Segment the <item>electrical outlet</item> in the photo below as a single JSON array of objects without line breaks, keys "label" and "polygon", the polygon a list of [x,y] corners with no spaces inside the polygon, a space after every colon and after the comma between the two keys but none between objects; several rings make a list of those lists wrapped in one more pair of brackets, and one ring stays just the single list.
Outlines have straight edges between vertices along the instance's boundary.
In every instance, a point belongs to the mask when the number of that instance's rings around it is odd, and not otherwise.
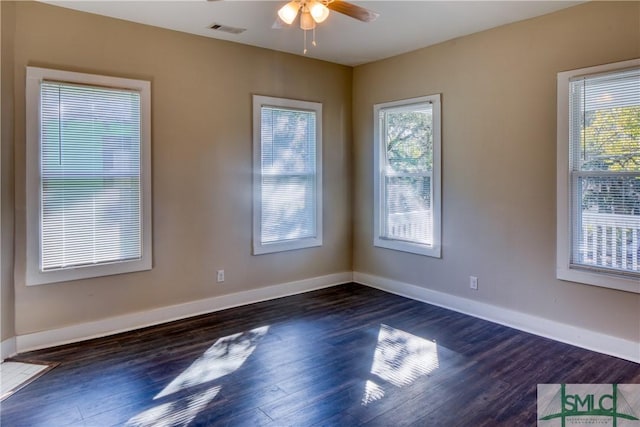
[{"label": "electrical outlet", "polygon": [[478,278],[474,276],[469,276],[469,285],[470,289],[477,290],[478,290]]},{"label": "electrical outlet", "polygon": [[217,270],[217,283],[224,282],[225,278],[224,274],[224,270]]}]

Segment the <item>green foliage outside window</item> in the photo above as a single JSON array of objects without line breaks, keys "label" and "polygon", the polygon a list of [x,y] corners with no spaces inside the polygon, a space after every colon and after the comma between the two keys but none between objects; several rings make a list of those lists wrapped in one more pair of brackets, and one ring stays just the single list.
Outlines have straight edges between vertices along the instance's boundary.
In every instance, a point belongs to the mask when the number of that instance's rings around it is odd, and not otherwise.
[{"label": "green foliage outside window", "polygon": [[[593,111],[586,114],[584,127],[581,136],[581,171],[640,172],[640,105]],[[619,175],[617,176],[590,176],[582,179],[582,209],[599,212],[624,215],[640,215],[640,176]]]}]

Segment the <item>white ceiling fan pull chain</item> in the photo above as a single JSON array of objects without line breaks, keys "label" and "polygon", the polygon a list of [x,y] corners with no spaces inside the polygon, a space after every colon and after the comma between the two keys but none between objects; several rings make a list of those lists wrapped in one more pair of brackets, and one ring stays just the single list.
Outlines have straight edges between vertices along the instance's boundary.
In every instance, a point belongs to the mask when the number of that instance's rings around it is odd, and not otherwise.
[{"label": "white ceiling fan pull chain", "polygon": [[303,54],[306,55],[307,51],[307,30],[303,30],[304,32],[304,45]]}]

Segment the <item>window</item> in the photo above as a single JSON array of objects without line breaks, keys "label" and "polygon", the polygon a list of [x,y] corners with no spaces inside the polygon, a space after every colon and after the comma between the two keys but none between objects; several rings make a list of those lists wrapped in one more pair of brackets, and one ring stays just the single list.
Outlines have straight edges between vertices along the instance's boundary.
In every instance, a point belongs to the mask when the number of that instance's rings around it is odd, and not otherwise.
[{"label": "window", "polygon": [[640,59],[558,73],[558,161],[557,187],[558,227],[557,275],[560,279],[640,293]]},{"label": "window", "polygon": [[441,257],[441,232],[440,135],[440,94],[374,105],[374,158],[375,164],[374,189],[374,245],[381,247],[436,257]]},{"label": "window", "polygon": [[321,147],[322,105],[318,103],[267,97],[254,95],[253,100],[254,140],[254,215],[253,242],[254,254],[260,254],[304,248],[322,245],[322,208]]},{"label": "window", "polygon": [[28,286],[151,269],[150,120],[150,82],[31,67],[27,67],[27,244],[26,279]]}]

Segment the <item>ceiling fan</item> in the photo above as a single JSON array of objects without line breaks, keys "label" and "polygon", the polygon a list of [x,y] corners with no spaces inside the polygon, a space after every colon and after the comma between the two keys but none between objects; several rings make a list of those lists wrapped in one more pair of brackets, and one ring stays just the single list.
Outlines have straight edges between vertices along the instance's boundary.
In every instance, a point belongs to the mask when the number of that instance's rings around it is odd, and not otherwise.
[{"label": "ceiling fan", "polygon": [[[315,35],[315,31],[316,25],[325,21],[329,15],[330,10],[343,14],[363,22],[371,22],[378,18],[379,14],[373,11],[343,0],[292,0],[280,8],[277,13],[279,20],[288,25],[292,24],[300,14],[300,27],[304,32],[304,55],[307,51],[306,44],[306,31],[310,30],[314,30],[312,45],[316,46]],[[277,21],[274,27],[279,27],[279,22]]]},{"label": "ceiling fan", "polygon": [[294,22],[299,12],[301,12],[300,19],[300,25],[303,30],[313,29],[316,23],[322,23],[328,16],[330,10],[340,13],[364,22],[371,22],[378,18],[379,14],[373,11],[343,0],[293,0],[288,3],[278,10],[278,15],[281,20],[290,25]]}]

